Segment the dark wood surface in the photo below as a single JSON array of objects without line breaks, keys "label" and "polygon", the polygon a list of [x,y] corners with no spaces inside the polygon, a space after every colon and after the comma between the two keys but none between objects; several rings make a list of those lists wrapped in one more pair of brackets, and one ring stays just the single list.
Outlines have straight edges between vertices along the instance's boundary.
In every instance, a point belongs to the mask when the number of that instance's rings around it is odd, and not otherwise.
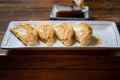
[{"label": "dark wood surface", "polygon": [[[54,51],[54,50],[47,51],[43,50],[42,51],[38,50],[29,50],[31,51],[25,50],[4,50],[0,49],[0,80],[120,80],[120,56],[119,58],[120,51],[112,50],[90,50],[92,51],[86,50],[76,50],[78,51],[70,50],[72,51],[62,50],[63,51],[58,50]],[[69,0],[0,0],[0,43],[1,43],[5,32],[10,21],[23,20],[49,20],[49,16],[51,9],[54,4],[67,5],[75,5]],[[100,20],[115,21],[120,32],[120,0],[85,0],[85,4],[89,6],[90,8],[90,13],[91,19],[89,20]]]}]

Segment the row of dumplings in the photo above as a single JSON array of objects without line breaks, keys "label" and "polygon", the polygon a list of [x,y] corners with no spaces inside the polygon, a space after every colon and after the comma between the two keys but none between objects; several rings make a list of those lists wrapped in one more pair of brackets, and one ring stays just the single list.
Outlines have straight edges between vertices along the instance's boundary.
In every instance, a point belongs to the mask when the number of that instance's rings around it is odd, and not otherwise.
[{"label": "row of dumplings", "polygon": [[59,40],[65,45],[70,46],[68,45],[72,45],[73,41],[73,35],[74,35],[76,40],[82,45],[88,45],[90,41],[90,39],[92,35],[92,29],[90,25],[84,22],[79,22],[72,25],[67,22],[61,22],[54,25],[53,25],[49,22],[39,22],[41,23],[37,24],[34,26],[29,23],[20,23],[16,26],[11,28],[10,31],[20,40],[27,46],[33,46],[39,42],[39,40],[41,40],[46,43],[46,44],[50,46],[54,44],[55,40],[54,39],[55,34]]}]

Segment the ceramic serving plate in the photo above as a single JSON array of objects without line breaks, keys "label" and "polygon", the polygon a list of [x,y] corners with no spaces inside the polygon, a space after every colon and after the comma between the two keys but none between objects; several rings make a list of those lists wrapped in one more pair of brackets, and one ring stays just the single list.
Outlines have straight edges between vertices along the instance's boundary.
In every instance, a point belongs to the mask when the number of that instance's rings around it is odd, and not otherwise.
[{"label": "ceramic serving plate", "polygon": [[[83,21],[85,22],[91,25],[91,26],[93,30],[93,39],[89,45],[88,46],[84,46],[80,45],[77,41],[74,41],[73,45],[69,46],[65,46],[62,42],[57,39],[53,45],[51,46],[47,46],[44,42],[40,41],[39,44],[38,44],[34,46],[27,46],[22,43],[15,35],[10,32],[10,28],[14,27],[20,23],[24,22],[28,22],[33,25],[38,24],[36,23],[44,22],[42,21],[11,21],[4,36],[1,46],[2,49],[24,49],[33,50],[31,49],[40,50],[105,50],[112,49],[112,50],[116,49],[120,49],[120,35],[119,33],[116,25],[115,22],[109,21]],[[53,25],[57,23],[63,22],[67,22],[71,24],[71,25],[77,22],[82,22],[80,21],[48,21]],[[94,41],[96,41],[97,39],[97,43],[94,43]]]}]

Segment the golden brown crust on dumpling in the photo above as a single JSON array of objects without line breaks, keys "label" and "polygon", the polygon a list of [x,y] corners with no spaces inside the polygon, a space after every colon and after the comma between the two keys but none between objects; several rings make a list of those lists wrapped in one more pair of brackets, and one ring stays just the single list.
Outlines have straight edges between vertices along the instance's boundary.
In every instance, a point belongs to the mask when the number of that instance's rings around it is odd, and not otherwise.
[{"label": "golden brown crust on dumpling", "polygon": [[60,40],[62,42],[66,45],[71,45],[73,41],[72,42],[73,30],[71,26],[71,25],[66,22],[63,22],[61,23],[56,24],[52,27],[54,27],[55,33]]},{"label": "golden brown crust on dumpling", "polygon": [[21,23],[19,24],[15,27],[11,28],[10,31],[18,38],[26,45],[28,46],[32,46],[36,44],[38,41],[38,35],[36,31],[32,26],[31,24],[27,23]]},{"label": "golden brown crust on dumpling", "polygon": [[91,26],[84,22],[80,22],[82,23],[77,23],[73,25],[73,28],[75,32],[75,36],[76,40],[80,42],[81,45],[88,45],[91,39],[92,34],[92,30]]},{"label": "golden brown crust on dumpling", "polygon": [[50,22],[42,22],[36,25],[37,32],[39,33],[39,35],[40,39],[46,43],[48,45],[52,45],[54,42],[54,31],[52,25],[51,26]]}]

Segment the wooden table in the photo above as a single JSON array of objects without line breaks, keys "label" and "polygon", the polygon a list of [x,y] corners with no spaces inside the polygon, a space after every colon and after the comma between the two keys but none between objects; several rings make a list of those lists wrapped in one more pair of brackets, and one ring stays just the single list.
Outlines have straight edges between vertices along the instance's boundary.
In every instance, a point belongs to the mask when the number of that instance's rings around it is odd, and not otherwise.
[{"label": "wooden table", "polygon": [[[0,60],[0,80],[120,80],[120,59],[119,55],[120,51],[112,50],[101,51],[103,50],[96,51],[94,50],[88,51],[89,50],[65,51],[67,50],[59,51],[61,50],[56,51],[50,50],[51,51],[30,50],[32,51],[24,50],[1,50],[0,48],[0,55],[1,53]],[[8,25],[10,21],[21,20],[49,20],[49,16],[51,9],[54,4],[67,5],[73,5],[73,3],[69,0],[0,0],[0,44],[1,42]],[[90,10],[91,20],[100,20],[115,21],[120,32],[120,0],[85,0],[85,4],[89,6]]]}]

